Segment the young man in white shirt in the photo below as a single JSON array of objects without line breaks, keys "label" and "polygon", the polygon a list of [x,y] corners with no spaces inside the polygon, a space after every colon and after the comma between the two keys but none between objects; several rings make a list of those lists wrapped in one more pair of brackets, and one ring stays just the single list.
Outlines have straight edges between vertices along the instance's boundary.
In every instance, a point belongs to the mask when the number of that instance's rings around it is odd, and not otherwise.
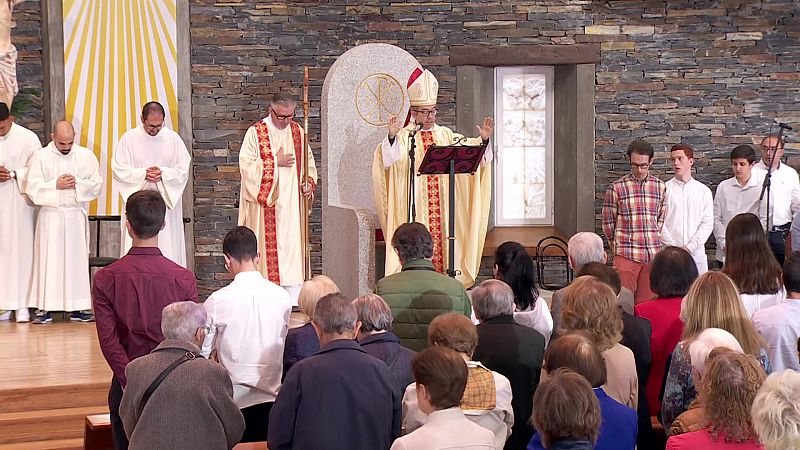
[{"label": "young man in white shirt", "polygon": [[[771,249],[779,263],[783,265],[785,254],[785,242],[788,235],[794,214],[800,211],[800,179],[796,170],[780,161],[784,154],[784,143],[777,136],[771,135],[764,138],[761,143],[762,155],[762,160],[755,165],[754,171],[758,171],[762,179],[767,173],[770,160],[772,163],[771,182],[769,202],[769,232],[768,237]],[[765,198],[762,202],[767,202]]]},{"label": "young man in white shirt", "polygon": [[693,157],[693,148],[683,144],[672,146],[670,154],[675,176],[666,183],[666,193],[667,211],[665,221],[662,228],[661,241],[663,246],[676,246],[686,249],[692,256],[697,267],[698,273],[702,274],[708,270],[708,260],[705,250],[705,244],[712,232],[714,223],[712,194],[709,188],[692,177]]},{"label": "young man in white shirt", "polygon": [[291,306],[290,296],[286,290],[264,278],[258,270],[257,238],[251,229],[240,226],[228,232],[223,241],[223,254],[227,270],[235,279],[227,286],[213,293],[204,304],[208,318],[208,332],[202,347],[203,355],[219,361],[227,370],[233,384],[233,400],[241,410],[245,420],[245,430],[241,442],[267,441],[269,415],[281,384],[283,353]]},{"label": "young man in white shirt", "polygon": [[761,193],[763,178],[761,173],[752,171],[756,161],[756,153],[751,145],[739,145],[733,149],[730,156],[732,169],[734,177],[724,180],[718,185],[714,200],[714,225],[713,232],[716,242],[716,258],[721,264],[724,260],[725,250],[725,234],[727,226],[731,219],[741,213],[752,213],[757,215],[765,227],[765,207],[761,208],[759,198]]},{"label": "young man in white shirt", "polygon": [[800,363],[798,359],[797,346],[798,337],[800,337],[800,253],[796,252],[787,256],[783,268],[782,276],[787,298],[780,304],[756,311],[753,315],[752,320],[755,327],[768,343],[768,354],[774,373],[787,369],[800,371]]}]

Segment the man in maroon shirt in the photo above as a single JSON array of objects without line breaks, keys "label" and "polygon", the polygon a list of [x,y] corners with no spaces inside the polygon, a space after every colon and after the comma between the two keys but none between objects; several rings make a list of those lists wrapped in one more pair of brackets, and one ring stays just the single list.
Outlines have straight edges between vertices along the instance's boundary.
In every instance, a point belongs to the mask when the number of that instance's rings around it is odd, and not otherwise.
[{"label": "man in maroon shirt", "polygon": [[98,337],[102,352],[113,372],[112,384],[108,396],[115,450],[127,450],[128,442],[119,414],[119,408],[126,380],[125,367],[131,361],[152,351],[163,339],[161,331],[161,310],[170,303],[189,300],[197,301],[198,296],[194,274],[163,256],[158,247],[158,233],[164,227],[166,204],[158,191],[146,190],[131,194],[126,205],[126,226],[134,244],[125,256],[95,274],[92,293]]}]

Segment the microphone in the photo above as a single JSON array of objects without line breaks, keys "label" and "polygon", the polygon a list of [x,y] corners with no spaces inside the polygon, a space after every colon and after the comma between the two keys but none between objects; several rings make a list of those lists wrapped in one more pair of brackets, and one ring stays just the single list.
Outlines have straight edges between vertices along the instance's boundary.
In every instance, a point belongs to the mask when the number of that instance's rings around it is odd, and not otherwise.
[{"label": "microphone", "polygon": [[422,123],[415,123],[414,127],[412,131],[410,131],[410,135],[413,136],[418,132],[420,131],[423,125]]},{"label": "microphone", "polygon": [[773,124],[778,126],[780,128],[791,131],[793,130],[793,127],[785,123],[780,122],[776,119],[774,119],[773,122]]}]

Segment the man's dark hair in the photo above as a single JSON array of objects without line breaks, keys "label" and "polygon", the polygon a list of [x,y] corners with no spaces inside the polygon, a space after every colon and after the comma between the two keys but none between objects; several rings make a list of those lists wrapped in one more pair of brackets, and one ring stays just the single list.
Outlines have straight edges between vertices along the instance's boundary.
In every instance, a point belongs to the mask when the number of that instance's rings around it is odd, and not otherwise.
[{"label": "man's dark hair", "polygon": [[296,103],[296,102],[291,94],[284,92],[276,92],[273,96],[271,100],[271,104],[292,104]]},{"label": "man's dark hair", "polygon": [[125,208],[126,218],[131,225],[133,231],[137,238],[142,239],[148,239],[158,235],[165,222],[166,205],[164,200],[159,192],[154,190],[144,190],[133,193],[127,200]]},{"label": "man's dark hair", "polygon": [[430,259],[433,255],[433,241],[429,232],[425,226],[416,222],[411,223],[405,223],[401,225],[396,229],[391,241],[391,245],[398,253],[400,259],[404,262],[420,259]]},{"label": "man's dark hair", "polygon": [[756,153],[754,148],[751,145],[746,144],[735,147],[732,151],[730,157],[731,161],[735,159],[745,159],[751,164],[755,163],[757,159]]},{"label": "man's dark hair", "polygon": [[440,346],[434,346],[426,349],[414,356],[411,362],[415,382],[424,386],[429,394],[431,406],[438,410],[459,406],[466,386],[468,375],[468,369],[461,355],[449,348]]},{"label": "man's dark hair", "polygon": [[658,252],[652,261],[651,266],[650,278],[651,290],[661,298],[685,297],[691,285],[699,276],[697,268],[693,258],[687,251],[681,248],[673,246],[669,246]]},{"label": "man's dark hair", "polygon": [[163,106],[159,102],[155,101],[152,101],[145,104],[142,109],[142,119],[147,119],[152,113],[158,116],[165,117],[165,110]]},{"label": "man's dark hair", "polygon": [[791,254],[786,256],[783,267],[783,283],[787,293],[793,292],[796,293],[800,293],[800,252],[792,252]]},{"label": "man's dark hair", "polygon": [[631,142],[628,147],[627,152],[629,160],[633,153],[648,156],[649,159],[652,160],[654,156],[654,150],[651,144],[650,144],[644,140],[639,139]]},{"label": "man's dark hair", "polygon": [[543,367],[548,374],[560,368],[564,368],[574,371],[587,379],[593,388],[599,387],[607,382],[607,373],[604,359],[588,336],[580,332],[572,332],[556,339],[548,346],[544,356]]},{"label": "man's dark hair", "polygon": [[4,102],[0,102],[0,121],[4,121],[7,120],[10,116],[10,111],[8,107]]},{"label": "man's dark hair", "polygon": [[253,231],[246,227],[242,226],[237,226],[229,231],[225,236],[223,241],[222,248],[223,254],[236,261],[246,261],[255,259],[258,252],[257,243],[257,239]]},{"label": "man's dark hair", "polygon": [[585,275],[592,276],[611,287],[615,294],[615,295],[619,295],[621,288],[621,281],[618,273],[611,267],[606,264],[598,262],[589,262],[581,267],[580,271],[577,273],[576,277],[585,276]]}]

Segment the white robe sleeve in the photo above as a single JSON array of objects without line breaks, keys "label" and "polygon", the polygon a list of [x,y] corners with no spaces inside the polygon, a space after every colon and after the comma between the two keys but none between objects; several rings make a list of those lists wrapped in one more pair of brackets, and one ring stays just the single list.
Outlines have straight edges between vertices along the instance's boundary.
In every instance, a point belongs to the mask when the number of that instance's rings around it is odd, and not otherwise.
[{"label": "white robe sleeve", "polygon": [[263,163],[260,156],[257,133],[255,127],[250,127],[245,134],[239,154],[239,160],[242,189],[242,200],[254,203],[258,203],[258,197],[260,190],[263,171]]},{"label": "white robe sleeve", "polygon": [[176,165],[173,167],[158,167],[161,171],[161,181],[157,183],[158,188],[164,199],[168,208],[172,209],[179,203],[181,199],[188,180],[191,164],[191,157],[182,140],[176,133],[174,136],[175,141],[172,149],[176,157]]},{"label": "white robe sleeve", "polygon": [[399,144],[399,140],[397,136],[395,136],[394,140],[390,143],[387,135],[381,144],[381,152],[384,168],[388,168],[390,167],[401,158],[400,148]]},{"label": "white robe sleeve", "polygon": [[24,167],[15,168],[16,175],[16,179],[15,181],[20,192],[25,193],[27,192],[27,182],[28,174],[33,158],[42,148],[41,144],[35,134],[31,133],[31,138],[26,140],[25,144],[26,160]]},{"label": "white robe sleeve", "polygon": [[134,167],[132,159],[132,149],[129,144],[129,139],[124,135],[119,141],[114,153],[112,164],[112,171],[114,179],[119,192],[122,197],[124,202],[127,202],[128,197],[134,193],[143,189],[146,185],[146,178],[147,168],[143,167]]},{"label": "white robe sleeve", "polygon": [[47,163],[42,158],[43,153],[36,153],[31,160],[27,172],[26,193],[33,203],[39,206],[54,207],[58,207],[60,202],[60,196],[56,186],[57,179],[47,181],[44,173],[44,169],[43,165]]},{"label": "white robe sleeve", "polygon": [[76,201],[79,203],[89,202],[97,198],[101,191],[103,182],[99,170],[99,164],[94,154],[87,154],[87,156],[82,164],[80,174],[72,174],[75,178],[75,187]]}]

